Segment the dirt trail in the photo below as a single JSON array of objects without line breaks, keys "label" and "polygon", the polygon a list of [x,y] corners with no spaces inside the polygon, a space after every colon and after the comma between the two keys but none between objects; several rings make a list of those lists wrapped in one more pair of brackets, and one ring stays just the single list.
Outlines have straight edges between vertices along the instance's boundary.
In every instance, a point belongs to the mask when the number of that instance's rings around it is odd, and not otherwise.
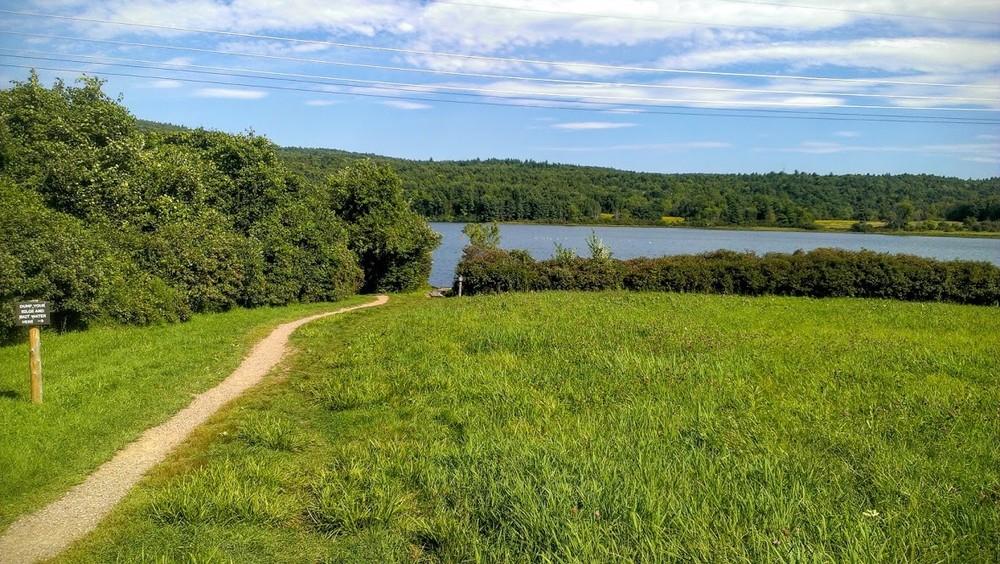
[{"label": "dirt trail", "polygon": [[372,302],[314,315],[280,325],[256,345],[235,371],[218,385],[195,397],[191,404],[160,425],[146,430],[139,438],[122,449],[81,483],[68,491],[63,497],[34,513],[24,516],[12,524],[0,537],[0,562],[7,564],[31,563],[54,557],[75,541],[94,529],[100,521],[152,467],[159,463],[196,428],[227,403],[258,383],[281,359],[288,349],[288,339],[297,328],[314,320],[354,310],[382,305],[388,301],[388,296],[380,295]]}]

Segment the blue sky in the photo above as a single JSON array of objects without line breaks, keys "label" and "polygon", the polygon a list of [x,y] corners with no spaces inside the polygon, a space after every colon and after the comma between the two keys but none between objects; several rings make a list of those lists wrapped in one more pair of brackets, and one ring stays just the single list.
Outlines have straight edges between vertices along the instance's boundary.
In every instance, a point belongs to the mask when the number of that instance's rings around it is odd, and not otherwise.
[{"label": "blue sky", "polygon": [[[1000,176],[1000,125],[967,123],[970,119],[1000,121],[1000,4],[992,0],[845,0],[833,6],[816,0],[574,0],[321,1],[315,0],[115,0],[99,2],[53,0],[42,2],[0,1],[2,9],[36,15],[0,14],[0,41],[0,63],[64,69],[39,71],[45,81],[87,72],[108,78],[107,92],[123,95],[124,103],[140,118],[233,131],[252,129],[283,145],[325,147],[411,158],[453,159],[507,157],[667,172],[754,172],[801,170],[822,173],[930,173],[969,177]],[[815,112],[833,120],[778,119],[776,110]],[[0,67],[2,82],[26,77],[25,68]],[[863,114],[907,123],[847,120]],[[494,105],[407,100],[429,97]],[[911,123],[942,118],[966,123]],[[152,24],[165,27],[128,26],[102,22]],[[855,79],[850,82],[791,77]]]}]

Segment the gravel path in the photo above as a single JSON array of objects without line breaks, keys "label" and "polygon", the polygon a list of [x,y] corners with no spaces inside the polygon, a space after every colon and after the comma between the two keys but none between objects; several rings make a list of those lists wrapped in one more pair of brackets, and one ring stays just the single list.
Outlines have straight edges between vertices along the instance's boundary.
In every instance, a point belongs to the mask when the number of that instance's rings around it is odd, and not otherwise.
[{"label": "gravel path", "polygon": [[197,396],[191,404],[160,425],[149,429],[61,498],[36,512],[25,516],[13,523],[0,537],[0,562],[7,564],[32,563],[55,556],[96,527],[100,521],[152,467],[159,463],[196,428],[227,403],[260,382],[287,352],[289,336],[299,327],[313,320],[354,310],[382,305],[388,301],[388,296],[380,295],[372,302],[307,317],[280,325],[256,345],[235,371],[215,387]]}]

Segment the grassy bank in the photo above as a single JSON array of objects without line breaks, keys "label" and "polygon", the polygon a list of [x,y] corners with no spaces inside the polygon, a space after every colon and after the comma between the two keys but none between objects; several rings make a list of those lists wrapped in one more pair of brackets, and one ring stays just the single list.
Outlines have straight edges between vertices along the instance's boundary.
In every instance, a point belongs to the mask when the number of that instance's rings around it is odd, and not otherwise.
[{"label": "grassy bank", "polygon": [[996,561],[1000,556],[1000,380],[1000,319],[995,308],[869,300],[604,293],[547,293],[440,300],[399,299],[380,309],[311,324],[294,337],[301,352],[291,361],[288,381],[259,390],[200,431],[181,453],[133,492],[99,530],[63,558],[72,562],[180,560],[245,562],[462,560],[517,561],[709,560],[714,561]]},{"label": "grassy bank", "polygon": [[[219,314],[199,314],[187,323],[144,327],[106,327],[65,334],[43,332],[42,349],[45,403],[37,407],[29,402],[27,344],[0,347],[0,529],[21,514],[53,500],[147,428],[158,423],[189,403],[193,395],[210,387],[230,373],[253,344],[278,323],[341,306],[337,304],[298,305],[279,308],[239,309]],[[358,297],[343,303],[361,302],[368,298]]]},{"label": "grassy bank", "polygon": [[[631,227],[654,228],[676,228],[733,231],[754,231],[865,234],[872,235],[951,237],[970,238],[982,238],[991,239],[1000,238],[1000,232],[986,231],[957,230],[953,231],[910,229],[912,230],[888,229],[882,221],[871,222],[876,228],[865,233],[859,233],[851,230],[851,226],[857,222],[850,220],[816,220],[813,228],[758,225],[698,225],[676,220],[684,218],[664,217],[661,221],[653,222],[618,221],[613,219],[570,222],[546,221],[502,221],[501,224],[522,225],[552,225],[586,227]],[[450,221],[432,220],[439,223],[469,223],[464,221]]]}]

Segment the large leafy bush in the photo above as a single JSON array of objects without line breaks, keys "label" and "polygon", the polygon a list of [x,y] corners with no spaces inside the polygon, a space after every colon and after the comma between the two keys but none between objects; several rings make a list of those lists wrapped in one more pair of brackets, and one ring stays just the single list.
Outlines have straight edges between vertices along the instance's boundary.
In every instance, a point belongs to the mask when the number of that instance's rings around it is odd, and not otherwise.
[{"label": "large leafy bush", "polygon": [[400,178],[392,169],[369,160],[364,160],[349,165],[328,179],[331,206],[334,212],[348,223],[349,244],[365,268],[364,288],[369,291],[400,291],[411,290],[425,284],[431,268],[431,254],[441,238],[427,225],[425,220],[411,210],[404,197]]},{"label": "large leafy bush", "polygon": [[466,250],[456,272],[464,278],[464,292],[468,294],[515,291],[562,290],[602,290],[615,289],[753,295],[771,294],[818,297],[865,297],[920,301],[941,301],[985,305],[1000,305],[1000,267],[981,262],[959,261],[941,261],[913,256],[825,249],[790,254],[774,253],[763,255],[722,251],[703,254],[625,260],[569,258],[536,261],[523,251],[508,251],[470,246]]},{"label": "large leafy bush", "polygon": [[236,135],[201,130],[145,131],[120,103],[103,94],[99,80],[85,79],[78,87],[58,83],[46,89],[33,73],[28,80],[0,93],[0,340],[15,335],[11,303],[27,298],[53,301],[55,325],[60,328],[82,327],[97,321],[140,323],[183,320],[193,312],[225,310],[237,306],[279,305],[293,302],[337,300],[364,287],[369,290],[406,290],[425,284],[437,236],[403,198],[399,179],[392,170],[362,162],[335,176],[328,186],[309,183],[285,167],[271,141],[251,133]]}]

